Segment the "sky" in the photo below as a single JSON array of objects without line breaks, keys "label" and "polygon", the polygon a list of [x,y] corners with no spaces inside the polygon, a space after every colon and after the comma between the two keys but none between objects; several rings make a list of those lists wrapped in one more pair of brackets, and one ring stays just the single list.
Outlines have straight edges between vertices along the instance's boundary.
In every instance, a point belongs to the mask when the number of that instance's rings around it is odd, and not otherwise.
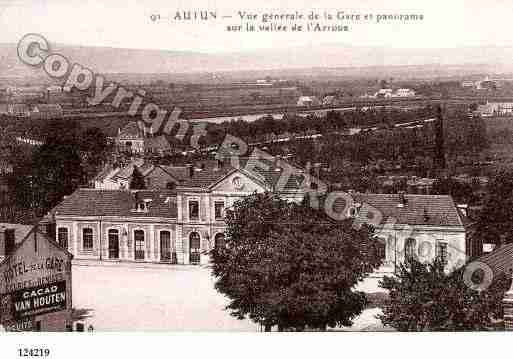
[{"label": "sky", "polygon": [[[513,46],[513,37],[511,33],[511,22],[513,18],[513,8],[509,0],[391,0],[387,1],[363,0],[297,0],[293,1],[271,0],[227,0],[223,1],[203,0],[151,0],[147,1],[123,0],[0,0],[0,43],[16,43],[25,33],[40,33],[52,42],[88,46],[99,46],[218,53],[248,51],[259,49],[307,46],[312,43],[323,44],[340,44],[352,46],[379,46],[399,48],[441,48],[467,46]],[[371,23],[350,25],[350,31],[346,32],[256,33],[230,33],[224,29],[230,24],[239,25],[238,11],[292,13],[296,11],[307,14],[312,10],[333,12],[387,14],[424,14],[424,20],[411,23],[394,22],[377,24]],[[207,22],[177,22],[170,19],[176,11],[201,10],[216,11],[218,18]],[[153,22],[150,15],[161,14],[161,21]]]}]

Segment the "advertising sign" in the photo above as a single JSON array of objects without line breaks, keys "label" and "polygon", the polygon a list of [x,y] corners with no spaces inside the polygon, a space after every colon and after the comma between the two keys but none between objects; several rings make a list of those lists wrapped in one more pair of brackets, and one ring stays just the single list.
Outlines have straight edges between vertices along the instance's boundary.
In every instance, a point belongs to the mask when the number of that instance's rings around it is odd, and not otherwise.
[{"label": "advertising sign", "polygon": [[2,321],[7,321],[11,318],[18,322],[22,319],[26,318],[58,311],[66,309],[66,281],[52,283],[35,287],[27,288],[6,294],[1,298],[2,306]]}]

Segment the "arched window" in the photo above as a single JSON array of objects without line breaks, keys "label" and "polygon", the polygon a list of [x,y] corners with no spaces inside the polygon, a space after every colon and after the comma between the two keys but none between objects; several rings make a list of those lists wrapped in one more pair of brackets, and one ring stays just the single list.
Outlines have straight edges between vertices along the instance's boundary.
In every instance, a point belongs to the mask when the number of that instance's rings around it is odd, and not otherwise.
[{"label": "arched window", "polygon": [[225,241],[225,237],[224,233],[219,233],[215,235],[214,241],[214,245],[216,249],[218,248],[222,248],[226,246]]},{"label": "arched window", "polygon": [[91,228],[83,228],[82,234],[83,248],[85,251],[89,251],[93,250],[93,229]]},{"label": "arched window", "polygon": [[144,260],[145,256],[145,235],[143,230],[135,230],[134,233],[134,238],[135,258],[137,260]]},{"label": "arched window", "polygon": [[108,243],[109,259],[118,259],[119,257],[119,231],[116,229],[110,229],[108,232]]},{"label": "arched window", "polygon": [[411,260],[416,258],[416,242],[414,238],[409,238],[407,239],[406,240],[404,249],[405,255],[405,260],[407,261],[411,261]]},{"label": "arched window", "polygon": [[60,246],[67,249],[68,247],[68,229],[64,227],[60,227],[59,229],[58,227],[58,232],[57,241]]},{"label": "arched window", "polygon": [[189,260],[191,264],[199,264],[200,262],[200,235],[196,232],[192,232],[189,237],[189,251],[190,256]]}]

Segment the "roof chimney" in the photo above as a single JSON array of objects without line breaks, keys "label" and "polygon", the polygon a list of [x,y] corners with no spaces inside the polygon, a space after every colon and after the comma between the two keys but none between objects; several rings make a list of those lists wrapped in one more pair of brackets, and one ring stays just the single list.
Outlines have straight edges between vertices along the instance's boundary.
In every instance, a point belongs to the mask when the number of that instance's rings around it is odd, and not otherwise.
[{"label": "roof chimney", "polygon": [[4,245],[4,255],[7,256],[11,255],[14,251],[15,243],[15,229],[13,228],[2,228],[3,229]]},{"label": "roof chimney", "polygon": [[223,161],[221,159],[217,159],[216,161],[216,165],[214,169],[217,170],[221,169],[223,166]]},{"label": "roof chimney", "polygon": [[423,216],[424,222],[428,222],[430,218],[430,217],[426,208],[424,208],[424,211]]},{"label": "roof chimney", "polygon": [[405,192],[403,191],[401,191],[397,194],[399,194],[399,202],[397,206],[399,208],[401,208],[407,205],[407,200],[405,196]]},{"label": "roof chimney", "polygon": [[468,204],[458,204],[457,207],[460,212],[464,217],[468,217]]},{"label": "roof chimney", "polygon": [[194,168],[192,164],[188,164],[186,165],[188,172],[189,179],[190,178],[192,178],[194,174]]}]

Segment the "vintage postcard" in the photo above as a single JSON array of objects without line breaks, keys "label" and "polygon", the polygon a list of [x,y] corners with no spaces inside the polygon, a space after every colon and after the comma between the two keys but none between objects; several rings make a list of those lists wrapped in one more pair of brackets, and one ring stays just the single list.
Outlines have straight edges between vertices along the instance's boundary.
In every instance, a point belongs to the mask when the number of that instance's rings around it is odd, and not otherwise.
[{"label": "vintage postcard", "polygon": [[[0,338],[23,332],[67,332],[67,338],[97,337],[109,332],[138,333],[225,332],[304,332],[316,337],[322,332],[370,332],[396,338],[402,332],[506,332],[513,329],[513,47],[510,26],[513,10],[506,1],[349,1],[321,0],[317,2],[161,0],[139,1],[15,0],[0,3]],[[26,345],[6,354],[15,357],[52,357],[55,347]]]}]

